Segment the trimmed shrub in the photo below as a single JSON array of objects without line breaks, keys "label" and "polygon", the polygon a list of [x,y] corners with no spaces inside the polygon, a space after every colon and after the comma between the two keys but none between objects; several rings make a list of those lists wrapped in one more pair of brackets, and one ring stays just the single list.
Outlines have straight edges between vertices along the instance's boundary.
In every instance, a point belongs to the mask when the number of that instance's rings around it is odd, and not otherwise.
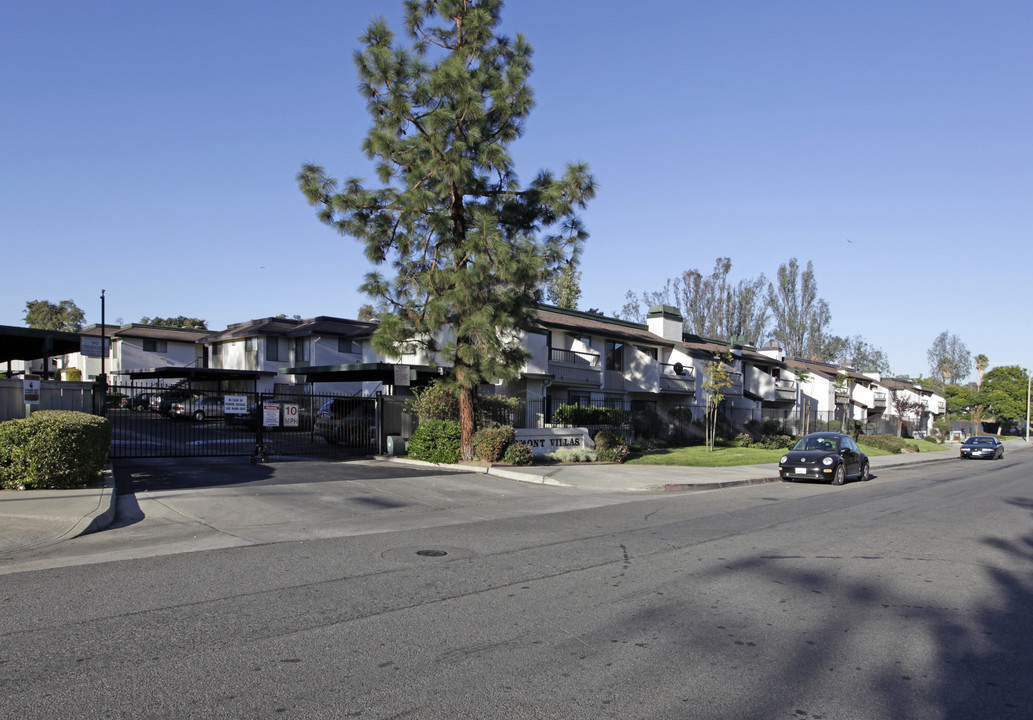
[{"label": "trimmed shrub", "polygon": [[596,461],[597,457],[595,452],[581,448],[564,448],[547,454],[548,457],[559,462],[571,463],[584,462],[592,462]]},{"label": "trimmed shrub", "polygon": [[0,423],[0,485],[5,488],[70,488],[81,487],[99,479],[108,459],[112,432],[110,423],[107,419],[85,413],[61,410],[41,410],[33,413],[27,418]]},{"label": "trimmed shrub", "polygon": [[611,447],[618,445],[622,440],[616,433],[609,429],[602,429],[597,432],[594,438],[594,441],[596,449]]},{"label": "trimmed shrub", "polygon": [[630,453],[628,446],[620,443],[614,445],[601,447],[596,445],[596,459],[601,462],[607,462],[624,463],[627,459]]},{"label": "trimmed shrub", "polygon": [[553,414],[553,419],[555,423],[568,426],[601,425],[620,426],[628,423],[630,419],[630,413],[623,408],[595,406],[571,405],[558,405]]},{"label": "trimmed shrub", "polygon": [[475,458],[489,462],[497,462],[502,458],[508,446],[514,442],[515,432],[511,426],[505,426],[482,428],[474,433],[472,440]]},{"label": "trimmed shrub", "polygon": [[891,435],[869,435],[863,437],[863,443],[868,446],[883,450],[897,455],[905,450],[912,452],[919,452],[919,447],[917,443],[906,439]]},{"label": "trimmed shrub", "polygon": [[412,458],[439,464],[450,464],[458,462],[461,457],[461,433],[459,423],[451,420],[431,420],[426,422],[421,422],[414,432],[408,443],[408,456]]},{"label": "trimmed shrub", "polygon": [[514,442],[508,446],[503,457],[504,462],[514,465],[528,465],[532,464],[534,457],[533,449],[528,444]]},{"label": "trimmed shrub", "polygon": [[425,387],[413,389],[414,399],[410,400],[410,407],[415,413],[420,423],[437,420],[459,421],[459,407],[458,396],[454,390],[438,382],[433,382]]}]

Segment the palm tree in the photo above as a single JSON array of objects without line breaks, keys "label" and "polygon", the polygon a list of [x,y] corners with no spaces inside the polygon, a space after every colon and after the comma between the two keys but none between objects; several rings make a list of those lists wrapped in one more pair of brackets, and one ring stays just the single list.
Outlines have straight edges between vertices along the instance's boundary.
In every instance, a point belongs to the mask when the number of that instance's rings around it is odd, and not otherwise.
[{"label": "palm tree", "polygon": [[984,354],[980,354],[975,357],[975,365],[977,372],[977,391],[981,390],[981,384],[986,370],[988,366],[988,358]]}]

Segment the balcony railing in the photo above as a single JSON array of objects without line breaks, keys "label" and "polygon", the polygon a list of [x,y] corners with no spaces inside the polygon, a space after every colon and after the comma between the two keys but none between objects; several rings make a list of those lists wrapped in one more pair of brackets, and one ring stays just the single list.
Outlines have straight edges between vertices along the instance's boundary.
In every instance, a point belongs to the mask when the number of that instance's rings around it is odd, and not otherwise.
[{"label": "balcony railing", "polygon": [[788,380],[776,380],[776,396],[779,401],[795,401],[797,392],[797,382]]},{"label": "balcony railing", "polygon": [[882,392],[874,392],[874,407],[887,408],[887,394]]},{"label": "balcony railing", "polygon": [[660,367],[659,388],[661,392],[670,392],[695,393],[695,368],[691,366],[685,366],[681,364],[658,363]]},{"label": "balcony railing", "polygon": [[549,358],[550,373],[554,375],[556,381],[573,384],[584,385],[600,386],[602,381],[601,358],[599,354],[553,348],[551,348]]}]

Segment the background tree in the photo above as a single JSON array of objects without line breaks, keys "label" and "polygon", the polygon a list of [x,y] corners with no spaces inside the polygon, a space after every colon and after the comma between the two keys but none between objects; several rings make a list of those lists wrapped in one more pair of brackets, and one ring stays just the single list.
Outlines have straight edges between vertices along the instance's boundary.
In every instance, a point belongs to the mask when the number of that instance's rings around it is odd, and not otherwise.
[{"label": "background tree", "polygon": [[549,279],[547,289],[547,296],[550,303],[563,309],[576,310],[581,294],[580,282],[582,273],[573,262],[569,261],[562,264],[558,271]]},{"label": "background tree", "polygon": [[376,320],[377,316],[375,309],[371,304],[363,304],[359,309],[357,319],[364,322],[371,322]]},{"label": "background tree", "polygon": [[374,163],[381,187],[368,190],[358,178],[340,184],[317,165],[305,165],[296,179],[323,222],[365,244],[366,258],[378,265],[389,263],[396,270],[393,280],[376,271],[367,274],[361,289],[384,308],[372,343],[377,351],[396,358],[406,346],[422,345],[434,359],[454,366],[454,383],[459,396],[463,459],[472,459],[475,422],[473,399],[478,384],[515,377],[526,358],[514,332],[532,327],[533,309],[547,280],[567,261],[577,261],[586,234],[576,213],[594,196],[595,186],[586,164],[569,165],[561,177],[543,171],[527,186],[521,189],[507,147],[521,135],[534,100],[527,79],[531,71],[531,47],[521,35],[511,38],[496,35],[502,4],[499,0],[411,0],[403,5],[410,44],[396,46],[393,32],[383,18],[374,20],[360,39],[364,46],[354,57],[372,123],[362,148]]},{"label": "background tree", "polygon": [[206,321],[198,318],[189,318],[181,315],[174,318],[171,317],[167,318],[157,317],[151,318],[146,316],[141,318],[140,323],[146,325],[180,328],[199,329],[207,330]]},{"label": "background tree", "polygon": [[974,359],[975,367],[977,372],[976,385],[977,391],[981,389],[982,381],[989,363],[988,357],[984,354],[977,354]]},{"label": "background tree", "polygon": [[819,298],[812,263],[808,262],[806,268],[801,272],[796,257],[779,267],[776,282],[768,285],[767,301],[774,323],[772,334],[779,342],[786,355],[824,360],[830,359],[829,337],[825,333],[825,329],[829,324],[831,317],[827,302]]},{"label": "background tree", "polygon": [[978,395],[980,404],[987,409],[987,413],[1002,423],[1006,423],[1025,419],[1028,375],[1025,370],[1018,366],[996,366],[985,374],[982,389]]},{"label": "background tree", "polygon": [[654,305],[670,305],[680,310],[690,331],[700,336],[728,341],[734,336],[744,336],[749,343],[759,344],[764,338],[769,319],[764,291],[767,281],[763,274],[756,278],[743,279],[734,285],[727,279],[732,266],[729,258],[721,257],[716,259],[714,269],[708,277],[696,269],[685,271],[681,276],[668,280],[660,290],[641,293],[641,300],[630,290],[625,294],[626,303],[616,315],[627,320],[642,322],[645,316],[643,310]]},{"label": "background tree", "polygon": [[958,383],[969,375],[972,363],[970,354],[964,343],[957,336],[945,331],[936,337],[927,353],[927,357],[932,375],[938,378],[942,378],[944,383]]},{"label": "background tree", "polygon": [[27,327],[40,329],[73,332],[81,331],[85,322],[85,316],[82,310],[71,300],[63,300],[58,305],[45,300],[33,300],[26,303],[24,319]]},{"label": "background tree", "polygon": [[884,375],[890,375],[890,368],[888,358],[882,350],[867,343],[860,335],[844,338],[836,338],[838,349],[834,357],[835,361],[865,372],[878,372]]}]

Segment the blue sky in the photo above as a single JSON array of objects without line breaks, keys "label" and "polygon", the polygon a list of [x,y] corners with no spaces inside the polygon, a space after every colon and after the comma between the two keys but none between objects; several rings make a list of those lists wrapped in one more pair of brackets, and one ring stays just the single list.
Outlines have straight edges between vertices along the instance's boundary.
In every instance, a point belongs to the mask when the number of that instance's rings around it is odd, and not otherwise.
[{"label": "blue sky", "polygon": [[[719,255],[732,258],[731,280],[774,274],[791,256],[814,264],[820,294],[831,305],[833,334],[860,335],[887,354],[894,374],[927,374],[926,350],[945,329],[996,365],[1033,366],[1033,339],[1028,318],[1033,205],[1033,5],[1026,0],[703,2],[694,0],[574,1],[509,0],[503,31],[524,33],[535,49],[535,111],[512,151],[522,178],[575,161],[589,161],[600,188],[583,219],[591,235],[583,257],[581,309],[619,310],[626,291],[654,290],[689,268],[709,272]],[[356,289],[368,267],[358,243],[318,223],[293,180],[303,162],[321,163],[333,177],[374,177],[359,148],[369,124],[350,57],[371,15],[400,18],[400,0],[199,1],[193,0],[0,0],[0,236],[10,265],[0,288],[0,324],[23,325],[26,300],[75,300],[92,323],[100,320],[100,290],[106,290],[108,321],[182,315],[204,318],[211,328],[275,314],[355,316],[364,299]]]}]

